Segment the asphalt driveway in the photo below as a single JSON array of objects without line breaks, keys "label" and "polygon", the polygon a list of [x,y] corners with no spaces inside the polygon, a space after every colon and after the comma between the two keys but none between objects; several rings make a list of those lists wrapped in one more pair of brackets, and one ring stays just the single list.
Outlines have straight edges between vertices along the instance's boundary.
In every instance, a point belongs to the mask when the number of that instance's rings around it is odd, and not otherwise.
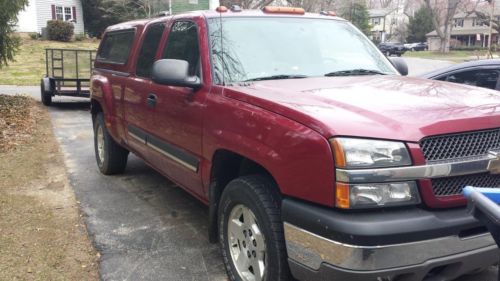
[{"label": "asphalt driveway", "polygon": [[[104,176],[99,173],[94,158],[92,127],[89,110],[89,103],[73,98],[55,98],[50,110],[54,131],[64,153],[69,177],[87,224],[88,231],[96,248],[101,253],[100,274],[101,280],[227,280],[220,255],[216,245],[209,244],[207,237],[207,208],[185,192],[150,168],[141,160],[131,154],[125,174],[117,176]],[[39,99],[39,87],[0,86],[0,93],[28,93]],[[459,281],[491,281],[496,280],[495,268],[491,268],[478,275],[463,277]]]},{"label": "asphalt driveway", "polygon": [[207,211],[206,207],[147,166],[132,154],[124,175],[114,176],[104,176],[99,173],[94,159],[92,127],[87,103],[70,102],[60,103],[56,102],[50,109],[56,136],[60,142],[66,158],[70,181],[81,204],[81,209],[87,217],[87,227],[96,248],[101,254],[100,274],[103,280],[226,280],[222,262],[216,245],[210,244],[207,239]]}]

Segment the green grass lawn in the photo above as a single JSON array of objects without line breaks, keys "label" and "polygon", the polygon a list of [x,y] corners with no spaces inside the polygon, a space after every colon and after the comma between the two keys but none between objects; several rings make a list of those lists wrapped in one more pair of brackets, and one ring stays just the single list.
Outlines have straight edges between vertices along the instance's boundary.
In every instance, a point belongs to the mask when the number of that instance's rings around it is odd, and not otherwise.
[{"label": "green grass lawn", "polygon": [[485,57],[487,53],[486,51],[451,51],[448,53],[444,53],[433,51],[416,51],[412,52],[408,51],[402,56],[407,57],[412,57],[430,59],[443,60],[447,60],[457,62],[462,62],[476,59]]},{"label": "green grass lawn", "polygon": [[[34,40],[26,38],[21,41],[20,51],[16,54],[14,62],[10,62],[9,65],[0,69],[0,85],[39,85],[40,79],[44,76],[46,71],[45,66],[45,48],[51,48],[74,49],[91,49],[96,50],[98,46],[99,42],[90,40],[70,42],[60,42],[41,40]],[[70,75],[74,76],[74,54],[73,58],[69,57],[65,57],[66,62],[65,65],[66,70],[70,71]],[[82,58],[82,63],[78,65],[87,66],[80,70],[81,75],[88,73],[88,67],[89,63]]]}]

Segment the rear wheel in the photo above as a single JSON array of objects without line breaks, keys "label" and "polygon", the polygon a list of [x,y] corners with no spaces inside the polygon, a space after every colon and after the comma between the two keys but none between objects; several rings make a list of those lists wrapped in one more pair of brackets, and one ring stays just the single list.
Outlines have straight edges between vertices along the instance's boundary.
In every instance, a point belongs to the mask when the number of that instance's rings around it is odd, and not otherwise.
[{"label": "rear wheel", "polygon": [[41,99],[42,103],[46,106],[50,106],[52,102],[52,92],[48,91],[45,90],[43,78],[41,81]]},{"label": "rear wheel", "polygon": [[108,175],[122,173],[126,166],[129,152],[114,141],[108,132],[105,126],[103,114],[98,112],[94,122],[94,143],[96,160],[100,171],[104,174]]},{"label": "rear wheel", "polygon": [[230,182],[225,189],[222,195],[218,214],[219,238],[225,265],[230,281],[281,281],[290,280],[283,229],[280,212],[280,196],[274,183],[266,177],[256,175],[242,177]]}]

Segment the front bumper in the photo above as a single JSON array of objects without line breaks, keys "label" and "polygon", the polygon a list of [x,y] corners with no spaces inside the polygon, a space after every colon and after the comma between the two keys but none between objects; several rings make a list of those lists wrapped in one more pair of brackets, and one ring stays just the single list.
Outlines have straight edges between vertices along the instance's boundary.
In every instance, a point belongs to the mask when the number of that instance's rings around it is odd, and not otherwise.
[{"label": "front bumper", "polygon": [[498,260],[498,252],[495,245],[485,249],[481,249],[451,256],[433,259],[421,264],[410,266],[367,271],[351,270],[323,263],[318,270],[314,270],[290,258],[289,263],[292,274],[297,280],[318,281],[340,280],[357,281],[411,281],[434,280],[444,281],[447,280],[453,280],[463,275],[485,267],[487,261]]},{"label": "front bumper", "polygon": [[498,261],[498,249],[493,239],[464,209],[458,210],[434,212],[411,210],[398,210],[389,212],[373,212],[369,214],[357,213],[344,213],[285,198],[282,205],[285,235],[290,267],[294,276],[300,280],[382,280],[386,278],[400,280],[420,280],[429,275],[439,276],[440,280],[450,280],[479,268],[486,267]]}]

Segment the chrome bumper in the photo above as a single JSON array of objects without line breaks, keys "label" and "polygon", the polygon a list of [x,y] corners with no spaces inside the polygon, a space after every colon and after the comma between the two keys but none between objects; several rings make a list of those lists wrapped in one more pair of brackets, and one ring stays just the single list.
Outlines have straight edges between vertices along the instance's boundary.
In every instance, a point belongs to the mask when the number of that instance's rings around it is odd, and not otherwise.
[{"label": "chrome bumper", "polygon": [[488,155],[466,159],[446,162],[437,162],[426,165],[388,168],[351,170],[341,169],[336,169],[336,180],[348,183],[368,183],[379,182],[406,181],[422,179],[428,179],[444,177],[449,177],[487,172],[496,174],[500,173],[500,157],[498,153],[491,151]]},{"label": "chrome bumper", "polygon": [[359,246],[346,244],[327,239],[285,222],[284,227],[287,249],[289,258],[314,270],[318,270],[323,262],[334,266],[351,270],[366,271],[402,267],[421,264],[427,261],[438,258],[480,249],[484,249],[484,251],[492,251],[498,249],[490,233],[464,238],[460,238],[457,236],[451,236],[408,243],[376,246]]}]

